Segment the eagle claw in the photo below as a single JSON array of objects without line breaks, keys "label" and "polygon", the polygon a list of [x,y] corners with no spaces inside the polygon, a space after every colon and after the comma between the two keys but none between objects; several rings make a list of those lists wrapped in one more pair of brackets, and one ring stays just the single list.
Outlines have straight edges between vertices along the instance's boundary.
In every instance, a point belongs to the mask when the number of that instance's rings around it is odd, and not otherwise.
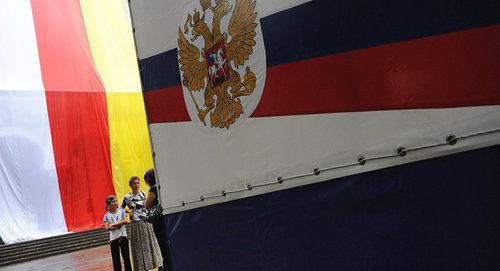
[{"label": "eagle claw", "polygon": [[235,98],[242,96],[247,96],[253,93],[254,90],[256,86],[256,77],[254,73],[250,71],[250,69],[247,65],[246,69],[246,73],[244,79],[243,86],[245,87],[244,90],[240,91],[234,90],[236,91],[231,91],[232,93],[232,97]]}]

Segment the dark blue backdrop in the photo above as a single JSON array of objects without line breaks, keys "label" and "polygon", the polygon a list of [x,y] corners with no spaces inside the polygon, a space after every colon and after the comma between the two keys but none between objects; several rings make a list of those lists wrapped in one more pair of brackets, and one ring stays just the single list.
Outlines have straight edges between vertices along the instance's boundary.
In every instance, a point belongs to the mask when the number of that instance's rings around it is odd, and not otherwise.
[{"label": "dark blue backdrop", "polygon": [[173,271],[230,270],[452,270],[500,270],[500,159],[500,146],[487,148],[395,167],[225,203],[169,215],[163,217],[170,250]]}]

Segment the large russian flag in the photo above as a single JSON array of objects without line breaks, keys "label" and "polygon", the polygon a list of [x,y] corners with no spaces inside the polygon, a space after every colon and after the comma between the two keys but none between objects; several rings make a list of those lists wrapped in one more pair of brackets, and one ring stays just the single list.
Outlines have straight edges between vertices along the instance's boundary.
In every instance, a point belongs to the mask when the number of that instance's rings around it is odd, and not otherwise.
[{"label": "large russian flag", "polygon": [[120,198],[129,191],[128,178],[133,175],[142,176],[147,169],[153,166],[133,37],[128,22],[128,5],[123,5],[122,0],[104,1],[81,0],[24,1],[3,1],[0,13],[0,23],[5,26],[0,29],[0,145],[0,236],[7,243],[39,238],[72,231],[80,231],[102,226],[106,196],[113,194]]},{"label": "large russian flag", "polygon": [[[260,73],[265,85],[260,101],[248,120],[236,127],[218,129],[220,134],[210,136],[194,129],[199,118],[188,113],[191,97],[181,87],[178,50],[179,30],[187,24],[185,10],[191,10],[190,3],[157,3],[145,5],[137,3],[132,5],[145,99],[160,176],[169,186],[164,195],[167,205],[176,206],[185,201],[197,200],[204,195],[212,195],[257,184],[275,181],[278,177],[295,176],[313,172],[314,168],[327,168],[356,163],[359,156],[367,158],[395,155],[398,147],[413,148],[445,143],[448,135],[467,137],[471,134],[498,129],[500,125],[499,68],[500,53],[498,49],[500,33],[498,10],[496,5],[489,1],[469,2],[455,6],[445,1],[425,1],[415,5],[394,1],[381,3],[324,1],[256,1],[256,10],[260,17],[257,38],[263,38],[266,60],[265,73]],[[391,165],[413,161],[498,143],[498,133],[477,141],[427,152],[391,161],[378,159],[366,167],[351,168],[295,181],[293,186],[371,170]],[[211,204],[197,201],[194,206]],[[201,108],[204,101],[200,99],[196,104]],[[275,189],[268,186],[267,192]]]},{"label": "large russian flag", "polygon": [[[200,0],[179,2],[151,1],[131,1],[131,8],[146,104],[159,179],[162,186],[161,198],[167,214],[164,218],[171,251],[174,270],[328,270],[338,268],[346,270],[425,270],[466,269],[482,258],[474,255],[483,253],[486,265],[491,267],[494,257],[488,237],[495,227],[480,227],[481,222],[499,226],[500,216],[490,214],[493,210],[499,172],[493,165],[499,156],[500,130],[500,8],[496,1],[303,1],[299,0],[255,1],[257,12],[255,42],[262,38],[265,49],[265,70],[251,68],[264,86],[258,105],[246,120],[224,128],[210,127],[210,119],[199,111],[210,110],[211,98],[226,102],[210,91],[207,80],[200,91],[193,84],[197,71],[188,67],[190,54],[198,55],[201,63],[216,42],[203,32],[217,38],[218,12],[228,7],[231,11],[219,21],[222,34],[227,34],[226,49],[235,37],[230,27],[232,15],[244,1],[212,1],[209,9]],[[448,263],[454,255],[462,260],[460,264]],[[248,63],[262,51],[253,50]],[[435,258],[438,248],[449,251]],[[466,217],[473,217],[479,224],[468,223]],[[230,59],[234,69],[238,69],[235,59]],[[194,107],[202,116],[191,114]],[[207,132],[200,119],[206,120]],[[243,83],[245,72],[239,72]],[[246,97],[240,97],[243,106]]]}]

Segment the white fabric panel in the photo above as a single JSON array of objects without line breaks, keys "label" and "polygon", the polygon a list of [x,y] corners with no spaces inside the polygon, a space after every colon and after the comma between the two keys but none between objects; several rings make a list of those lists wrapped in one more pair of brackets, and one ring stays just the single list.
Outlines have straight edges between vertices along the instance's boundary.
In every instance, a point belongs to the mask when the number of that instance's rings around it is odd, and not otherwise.
[{"label": "white fabric panel", "polygon": [[41,73],[30,1],[7,1],[1,0],[0,24],[5,26],[0,28],[0,105],[0,163],[0,236],[5,243],[10,243],[50,236],[67,232],[59,190],[43,84],[42,85]]},{"label": "white fabric panel", "polygon": [[[198,2],[200,0],[146,0],[130,0],[130,9],[132,16],[132,20],[135,32],[136,45],[139,59],[144,59],[175,48],[177,47],[178,27],[171,27],[172,25],[176,26],[183,25],[185,21],[185,10],[190,6],[190,2],[194,1]],[[310,1],[311,0],[257,0],[257,7],[260,13],[259,17],[262,18],[269,15]]]},{"label": "white fabric panel", "polygon": [[30,3],[29,1],[18,1],[0,0],[0,23],[2,23],[0,30],[0,90],[29,90],[40,89],[41,83],[40,67],[38,53],[35,36],[34,27]]},{"label": "white fabric panel", "polygon": [[[249,184],[253,185],[275,181],[278,176],[287,177],[309,174],[316,168],[324,169],[335,166],[356,163],[358,156],[372,157],[395,154],[398,146],[417,147],[444,142],[449,133],[460,137],[483,131],[500,128],[500,106],[442,109],[406,110],[327,114],[248,119],[245,123],[225,133],[214,135],[207,135],[201,132],[190,122],[153,124],[149,126],[156,155],[155,159],[161,190],[162,205],[166,207],[179,205],[183,201],[192,201],[208,195],[220,195],[222,191],[239,190]],[[169,213],[244,197],[331,179],[396,165],[492,145],[500,143],[499,131],[495,133],[462,139],[455,146],[447,145],[410,152],[404,157],[396,157],[369,161],[363,166],[354,166],[322,172],[320,176],[311,176],[294,179],[283,184],[258,187],[246,192],[242,192],[166,210]]]}]

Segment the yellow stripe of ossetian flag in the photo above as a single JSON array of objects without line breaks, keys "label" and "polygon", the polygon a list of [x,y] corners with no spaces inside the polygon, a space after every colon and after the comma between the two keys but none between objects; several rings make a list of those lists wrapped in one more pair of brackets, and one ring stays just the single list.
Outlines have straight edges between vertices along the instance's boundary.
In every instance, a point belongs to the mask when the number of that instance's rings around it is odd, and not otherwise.
[{"label": "yellow stripe of ossetian flag", "polygon": [[104,85],[107,99],[113,180],[115,191],[119,200],[131,190],[127,183],[131,176],[136,175],[141,178],[141,189],[147,193],[149,187],[144,184],[143,176],[146,170],[153,167],[147,124],[136,55],[133,39],[127,20],[125,9],[121,0],[81,0],[80,2],[88,38],[96,67]]}]

